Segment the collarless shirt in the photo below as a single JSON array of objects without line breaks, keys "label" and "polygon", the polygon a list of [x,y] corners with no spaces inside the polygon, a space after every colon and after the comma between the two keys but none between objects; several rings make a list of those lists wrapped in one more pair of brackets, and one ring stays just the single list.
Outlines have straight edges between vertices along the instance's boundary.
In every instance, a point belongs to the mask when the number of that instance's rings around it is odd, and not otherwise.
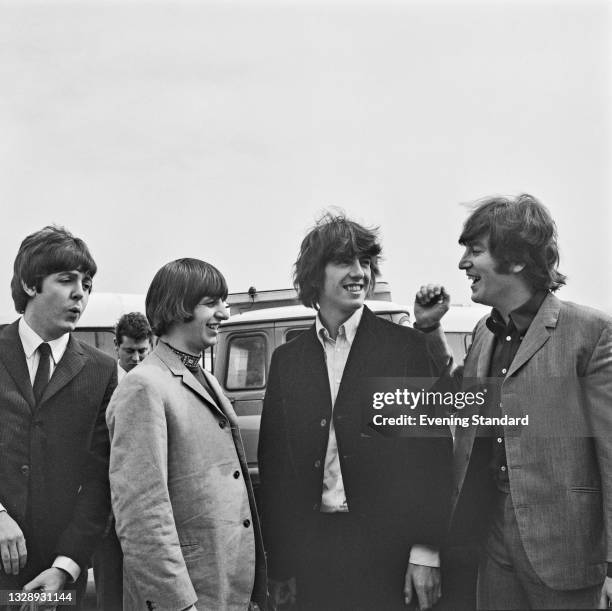
[{"label": "collarless shirt", "polygon": [[330,389],[332,408],[332,415],[329,428],[329,434],[323,470],[323,489],[321,501],[321,513],[349,512],[342,476],[333,416],[333,411],[348,357],[363,314],[363,306],[357,310],[339,327],[336,339],[332,339],[322,322],[319,313],[316,318],[315,325],[317,336],[324,350]]},{"label": "collarless shirt", "polygon": [[[45,342],[27,323],[23,317],[19,321],[18,328],[18,332],[25,355],[31,383],[33,385],[40,360],[40,355],[38,351],[39,346]],[[51,354],[49,376],[51,377],[55,369],[65,352],[70,336],[68,332],[58,338],[46,342],[50,346]]]}]

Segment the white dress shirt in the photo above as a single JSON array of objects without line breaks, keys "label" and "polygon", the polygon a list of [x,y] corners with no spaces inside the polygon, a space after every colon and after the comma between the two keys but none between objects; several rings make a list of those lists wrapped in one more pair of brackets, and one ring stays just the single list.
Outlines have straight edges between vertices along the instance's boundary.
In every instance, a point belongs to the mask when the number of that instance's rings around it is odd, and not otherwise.
[{"label": "white dress shirt", "polygon": [[[317,337],[323,346],[328,374],[332,404],[332,414],[348,357],[360,323],[363,312],[363,306],[357,310],[339,327],[336,339],[332,340],[318,313],[315,322]],[[345,512],[349,511],[342,475],[333,418],[332,415],[323,473],[323,487],[320,511],[326,513]],[[422,545],[412,545],[409,562],[413,564],[435,567],[440,567],[439,552],[433,547]]]}]

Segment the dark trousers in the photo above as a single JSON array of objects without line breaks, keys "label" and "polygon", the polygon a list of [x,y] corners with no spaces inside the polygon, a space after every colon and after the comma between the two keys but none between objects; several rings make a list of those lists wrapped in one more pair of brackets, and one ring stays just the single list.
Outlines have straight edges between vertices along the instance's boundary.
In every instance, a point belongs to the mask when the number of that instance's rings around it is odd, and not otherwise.
[{"label": "dark trousers", "polygon": [[533,569],[523,548],[510,493],[497,491],[494,505],[493,520],[485,547],[485,551],[479,567],[478,582],[478,609],[495,610],[556,609],[595,609],[598,605],[602,584],[578,590],[554,590],[545,585]]},{"label": "dark trousers", "polygon": [[408,609],[404,603],[404,580],[409,558],[409,544],[402,535],[400,525],[395,529],[384,516],[378,522],[370,518],[366,520],[350,513],[320,514],[314,517],[301,550],[297,578],[297,598],[299,611],[359,611]]},{"label": "dark trousers", "polygon": [[114,527],[104,538],[94,553],[93,560],[94,577],[96,590],[97,607],[98,611],[122,611],[123,607],[122,601],[123,597],[123,555]]}]

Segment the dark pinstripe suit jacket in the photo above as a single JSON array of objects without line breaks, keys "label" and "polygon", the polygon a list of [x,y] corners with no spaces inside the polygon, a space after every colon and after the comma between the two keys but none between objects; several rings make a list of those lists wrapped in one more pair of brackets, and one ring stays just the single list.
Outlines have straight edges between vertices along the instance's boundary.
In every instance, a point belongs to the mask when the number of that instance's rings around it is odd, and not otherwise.
[{"label": "dark pinstripe suit jacket", "polygon": [[[96,349],[70,338],[65,353],[55,369],[38,407],[36,407],[23,349],[16,322],[0,330],[0,502],[24,532],[28,554],[28,563],[18,576],[22,585],[46,568],[50,567],[56,555],[66,555],[84,568],[104,529],[110,509],[108,478],[109,439],[105,419],[105,409],[116,385],[116,365],[113,359]],[[0,587],[6,576],[0,570]]]}]

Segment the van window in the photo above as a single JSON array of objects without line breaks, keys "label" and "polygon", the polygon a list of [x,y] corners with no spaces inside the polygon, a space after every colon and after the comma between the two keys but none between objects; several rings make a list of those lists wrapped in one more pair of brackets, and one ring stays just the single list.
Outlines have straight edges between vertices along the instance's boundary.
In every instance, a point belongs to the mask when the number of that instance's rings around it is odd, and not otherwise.
[{"label": "van window", "polygon": [[229,339],[228,358],[225,386],[229,390],[240,390],[264,388],[266,384],[267,354],[267,343],[266,336],[262,334],[252,334],[250,335],[235,335]]},{"label": "van window", "polygon": [[304,328],[300,328],[298,329],[291,329],[286,332],[285,337],[285,342],[288,342],[292,340],[298,336],[306,330],[308,329]]},{"label": "van window", "polygon": [[114,332],[111,330],[90,330],[76,329],[73,333],[76,339],[95,347],[103,351],[114,358],[117,356],[114,344]]}]

